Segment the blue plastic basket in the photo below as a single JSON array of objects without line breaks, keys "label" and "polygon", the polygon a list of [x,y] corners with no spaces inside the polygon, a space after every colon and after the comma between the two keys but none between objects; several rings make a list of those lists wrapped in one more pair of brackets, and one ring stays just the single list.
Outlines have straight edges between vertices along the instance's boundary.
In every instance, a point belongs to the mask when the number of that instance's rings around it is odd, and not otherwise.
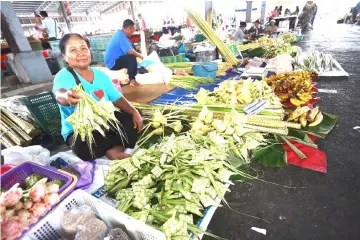
[{"label": "blue plastic basket", "polygon": [[216,62],[200,62],[198,63],[194,63],[192,67],[192,70],[195,76],[202,77],[204,77],[215,78],[218,68],[218,63]]}]

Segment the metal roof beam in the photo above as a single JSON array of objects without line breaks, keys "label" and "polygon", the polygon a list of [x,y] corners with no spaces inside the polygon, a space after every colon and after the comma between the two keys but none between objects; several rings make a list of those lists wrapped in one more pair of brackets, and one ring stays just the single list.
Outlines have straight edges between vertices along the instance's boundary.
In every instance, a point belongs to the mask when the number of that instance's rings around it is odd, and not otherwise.
[{"label": "metal roof beam", "polygon": [[49,1],[46,1],[42,2],[40,6],[35,10],[38,11],[42,9],[42,7],[46,8],[47,6],[51,5],[51,2]]}]

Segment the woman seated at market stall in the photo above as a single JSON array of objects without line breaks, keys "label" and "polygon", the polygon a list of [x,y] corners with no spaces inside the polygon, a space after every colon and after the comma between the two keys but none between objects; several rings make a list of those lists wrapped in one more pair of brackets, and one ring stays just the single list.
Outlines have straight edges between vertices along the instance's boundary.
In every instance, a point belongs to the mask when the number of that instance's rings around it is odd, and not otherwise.
[{"label": "woman seated at market stall", "polygon": [[277,33],[277,27],[276,22],[273,18],[270,22],[270,26],[268,27],[266,31],[269,35],[273,35]]},{"label": "woman seated at market stall", "polygon": [[111,70],[119,70],[125,68],[127,69],[130,81],[130,85],[135,86],[140,85],[136,82],[135,77],[137,73],[137,58],[143,59],[142,55],[135,51],[133,46],[129,39],[135,31],[135,25],[133,21],[127,18],[123,23],[122,29],[116,31],[108,43],[104,58],[104,62],[107,68]]},{"label": "woman seated at market stall", "polygon": [[[54,80],[53,91],[60,108],[62,129],[61,132],[66,142],[77,156],[83,160],[93,160],[101,157],[105,155],[108,159],[123,159],[131,155],[124,153],[125,148],[134,148],[137,138],[137,133],[143,128],[142,118],[140,114],[115,87],[109,77],[103,72],[94,68],[89,67],[91,60],[91,55],[86,43],[81,35],[73,33],[67,34],[60,40],[59,46],[60,50],[70,67],[62,69],[56,76]],[[86,142],[81,140],[80,136],[73,140],[74,131],[72,125],[66,120],[75,110],[77,104],[83,96],[72,89],[80,83],[85,92],[92,96],[97,102],[101,99],[113,102],[115,106],[119,108],[122,112],[115,112],[115,117],[120,121],[123,134],[127,136],[127,141],[122,138],[119,133],[111,129],[105,132],[105,137],[97,131],[92,131],[94,142],[92,145],[92,150],[94,154],[92,154]]]},{"label": "woman seated at market stall", "polygon": [[236,33],[235,33],[234,37],[234,41],[236,41],[241,42],[247,39],[249,39],[250,34],[247,34],[246,29],[245,29],[247,25],[246,22],[240,22],[240,26]]}]

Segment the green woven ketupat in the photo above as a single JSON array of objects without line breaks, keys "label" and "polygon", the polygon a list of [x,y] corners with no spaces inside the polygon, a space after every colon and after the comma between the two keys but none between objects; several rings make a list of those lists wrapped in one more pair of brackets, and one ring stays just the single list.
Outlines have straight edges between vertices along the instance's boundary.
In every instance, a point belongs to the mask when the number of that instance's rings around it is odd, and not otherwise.
[{"label": "green woven ketupat", "polygon": [[187,212],[187,211],[184,205],[175,205],[174,208],[178,213],[186,214]]},{"label": "green woven ketupat", "polygon": [[155,183],[152,178],[153,175],[151,174],[146,175],[143,179],[139,180],[141,181],[136,182],[132,185],[134,189],[139,187],[142,188],[148,188],[154,185]]},{"label": "green woven ketupat", "polygon": [[135,196],[133,190],[131,189],[122,189],[118,191],[116,195],[116,199],[119,200],[125,199],[127,198],[131,198]]},{"label": "green woven ketupat", "polygon": [[213,199],[215,199],[217,195],[217,194],[215,190],[211,185],[210,187],[206,188],[206,194],[207,194]]},{"label": "green woven ketupat", "polygon": [[225,196],[224,195],[227,191],[231,191],[225,186],[224,185],[224,184],[218,181],[216,181],[215,184],[214,188],[215,186],[215,190],[216,188],[219,192],[220,191],[221,196]]},{"label": "green woven ketupat", "polygon": [[199,206],[198,208],[197,204],[187,201],[186,200],[185,209],[188,212],[190,212],[201,217],[203,217],[203,215],[200,211]]},{"label": "green woven ketupat", "polygon": [[178,217],[180,221],[184,221],[190,224],[193,224],[193,215],[191,214],[179,214]]},{"label": "green woven ketupat", "polygon": [[134,190],[134,195],[135,195],[134,199],[133,206],[139,209],[144,209],[144,208],[150,201],[150,197],[147,196],[145,189],[136,189],[138,190]]},{"label": "green woven ketupat", "polygon": [[160,164],[162,165],[166,162],[167,156],[167,154],[165,153],[163,153],[160,158]]},{"label": "green woven ketupat", "polygon": [[211,206],[218,206],[220,205],[216,203],[215,200],[208,195],[206,194],[200,194],[200,196],[199,197],[202,204],[205,208]]},{"label": "green woven ketupat", "polygon": [[158,178],[162,175],[163,171],[163,169],[158,166],[155,166],[151,171],[152,174],[157,178]]},{"label": "green woven ketupat", "polygon": [[165,181],[165,191],[167,191],[171,190],[173,181],[173,179],[168,179],[166,180]]},{"label": "green woven ketupat", "polygon": [[135,212],[131,214],[131,216],[140,221],[145,223],[147,220],[148,214],[149,216],[149,211],[142,211],[138,212]]},{"label": "green woven ketupat", "polygon": [[142,160],[141,162],[137,157],[133,156],[131,159],[131,160],[133,164],[136,168],[141,169]]},{"label": "green woven ketupat", "polygon": [[222,167],[218,170],[218,173],[217,173],[221,180],[224,182],[228,181],[233,174],[232,172]]},{"label": "green woven ketupat", "polygon": [[195,178],[193,182],[191,192],[200,193],[205,193],[206,191],[206,189],[210,182],[211,181],[205,178]]},{"label": "green woven ketupat", "polygon": [[135,172],[139,170],[131,163],[130,159],[125,159],[127,160],[123,160],[123,164],[121,166],[128,174],[129,175],[133,174]]},{"label": "green woven ketupat", "polygon": [[183,195],[179,192],[175,192],[171,194],[168,199],[177,199],[182,197]]},{"label": "green woven ketupat", "polygon": [[178,222],[176,220],[174,215],[173,217],[169,218],[162,226],[161,228],[164,233],[169,240],[173,234],[174,235],[177,232],[178,226],[177,227]]}]

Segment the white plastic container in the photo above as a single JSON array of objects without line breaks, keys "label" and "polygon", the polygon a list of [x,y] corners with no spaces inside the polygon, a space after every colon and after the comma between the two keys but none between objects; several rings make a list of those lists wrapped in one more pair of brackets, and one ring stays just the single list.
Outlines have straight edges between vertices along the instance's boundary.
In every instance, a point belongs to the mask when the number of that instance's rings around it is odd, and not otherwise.
[{"label": "white plastic container", "polygon": [[135,219],[124,213],[117,210],[111,206],[94,197],[82,190],[76,190],[66,198],[54,209],[49,213],[34,226],[30,229],[22,239],[27,240],[51,240],[64,239],[64,236],[62,232],[61,225],[62,220],[65,213],[74,207],[78,207],[83,205],[87,205],[106,223],[108,227],[119,228],[119,227],[126,231],[132,240],[166,240],[165,234]]}]

